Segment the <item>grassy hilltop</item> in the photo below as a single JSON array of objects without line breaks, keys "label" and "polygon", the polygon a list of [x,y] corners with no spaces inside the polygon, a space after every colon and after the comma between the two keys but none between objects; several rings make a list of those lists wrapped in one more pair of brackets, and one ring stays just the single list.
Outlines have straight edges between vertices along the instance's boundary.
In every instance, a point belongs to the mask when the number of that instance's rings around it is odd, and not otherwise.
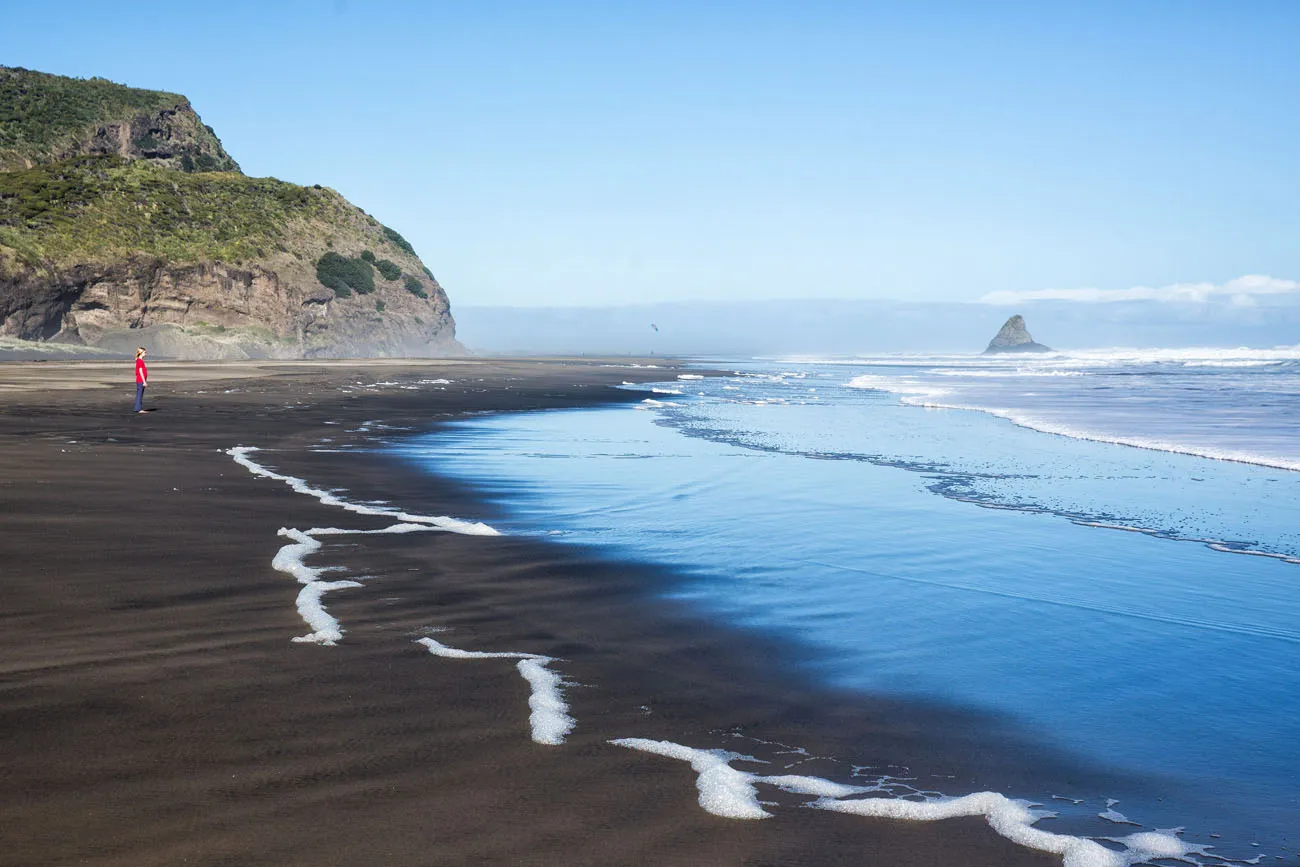
[{"label": "grassy hilltop", "polygon": [[186,98],[178,94],[125,87],[100,78],[75,79],[16,68],[0,67],[0,172],[29,167],[78,155],[116,153],[150,159],[186,171],[238,171],[238,165],[223,149],[214,131],[202,123]]},{"label": "grassy hilltop", "polygon": [[108,346],[152,337],[166,355],[213,357],[431,353],[458,349],[445,293],[405,239],[328,188],[245,176],[182,95],[123,87],[101,79],[80,80],[0,67],[0,336]]}]

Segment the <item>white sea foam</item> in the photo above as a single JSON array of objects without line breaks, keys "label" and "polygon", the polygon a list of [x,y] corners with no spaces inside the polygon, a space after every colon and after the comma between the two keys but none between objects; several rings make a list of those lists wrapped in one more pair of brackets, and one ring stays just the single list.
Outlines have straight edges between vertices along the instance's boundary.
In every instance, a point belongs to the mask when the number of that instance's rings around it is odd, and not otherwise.
[{"label": "white sea foam", "polygon": [[296,492],[316,498],[324,505],[338,507],[355,514],[389,518],[408,523],[427,524],[443,531],[466,535],[500,535],[498,531],[484,523],[462,520],[448,517],[412,514],[399,509],[354,503],[339,496],[333,492],[313,487],[302,479],[277,473],[251,459],[248,455],[261,449],[241,445],[225,452],[254,475],[283,482]]},{"label": "white sea foam", "polygon": [[1195,368],[1201,367],[1210,368],[1249,368],[1277,366],[1286,362],[1279,360],[1190,360],[1182,362],[1184,367]]},{"label": "white sea foam", "polygon": [[918,353],[878,354],[852,356],[791,356],[780,358],[781,363],[827,366],[856,366],[876,364],[894,367],[924,367],[965,365],[990,368],[1032,365],[1036,367],[1074,367],[1079,366],[1096,367],[1153,364],[1217,364],[1233,362],[1256,362],[1281,363],[1300,360],[1300,345],[1262,349],[1245,347],[1115,348],[1084,350],[1069,350],[1033,356],[988,356],[977,354]]},{"label": "white sea foam", "polygon": [[1035,811],[1024,801],[1014,800],[993,792],[981,792],[960,797],[918,801],[889,798],[870,798],[854,800],[839,800],[825,799],[815,805],[821,809],[862,816],[913,821],[933,821],[961,817],[983,816],[997,833],[1022,846],[1062,856],[1065,867],[1123,867],[1127,862],[1120,853],[1115,852],[1090,839],[1053,833],[1034,827],[1036,822],[1053,814]]},{"label": "white sea foam", "polygon": [[899,403],[930,409],[948,409],[980,412],[1004,419],[1018,426],[1037,431],[1076,439],[1193,456],[1232,462],[1250,464],[1300,472],[1300,461],[1245,451],[1194,444],[1179,443],[1155,438],[1106,434],[1087,430],[1063,423],[1046,420],[1021,410],[975,405],[953,401],[936,400],[941,394],[925,397],[918,396],[918,392],[902,392]]},{"label": "white sea foam", "polygon": [[342,639],[343,632],[337,620],[324,609],[322,598],[328,591],[364,586],[354,580],[322,581],[321,577],[325,572],[336,571],[336,567],[314,567],[306,564],[304,559],[320,551],[323,544],[314,537],[324,535],[379,534],[397,534],[434,531],[439,528],[422,524],[398,524],[377,530],[355,530],[335,528],[315,528],[305,531],[292,528],[280,528],[279,535],[294,540],[278,550],[272,561],[272,568],[290,575],[303,585],[296,600],[297,610],[312,631],[307,635],[291,639],[296,642],[332,646]]},{"label": "white sea foam", "polygon": [[677,377],[678,380],[703,380],[705,376],[697,374],[679,374]]},{"label": "white sea foam", "polygon": [[982,816],[996,833],[1021,846],[1061,856],[1064,867],[1128,867],[1161,858],[1198,863],[1192,856],[1227,861],[1209,851],[1211,847],[1186,843],[1177,836],[1181,829],[1142,832],[1119,838],[1101,838],[1123,848],[1114,850],[1093,839],[1048,831],[1035,826],[1040,820],[1056,816],[1054,812],[1035,809],[1030,803],[993,792],[983,792],[957,797],[917,794],[911,798],[854,796],[882,792],[887,786],[851,786],[816,777],[792,775],[764,776],[731,767],[733,761],[756,762],[754,758],[722,750],[696,749],[672,742],[635,738],[612,739],[612,744],[690,763],[697,776],[698,802],[706,812],[726,818],[759,820],[771,816],[758,799],[758,785],[766,785],[817,798],[809,806],[825,810],[868,817],[910,821],[936,821],[953,818]]},{"label": "white sea foam", "polygon": [[982,792],[955,798],[943,798],[921,802],[888,798],[871,798],[851,800],[824,799],[814,805],[822,809],[865,816],[920,821],[932,821],[967,816],[983,816],[995,832],[1019,845],[1061,856],[1065,867],[1127,867],[1160,858],[1187,860],[1192,856],[1213,857],[1206,846],[1189,844],[1177,837],[1175,831],[1149,831],[1118,838],[1102,838],[1125,848],[1113,850],[1092,839],[1047,831],[1034,826],[1039,820],[1056,814],[1032,809],[1027,802],[1012,799],[995,792]]},{"label": "white sea foam", "polygon": [[314,581],[305,584],[297,595],[296,606],[299,614],[312,630],[309,634],[291,639],[295,643],[314,643],[328,646],[332,646],[342,639],[342,630],[337,620],[324,609],[322,599],[325,593],[338,589],[362,587],[362,583],[352,580]]},{"label": "white sea foam", "polygon": [[441,528],[428,524],[401,523],[382,528],[367,530],[361,530],[337,528],[316,528],[306,531],[309,536],[334,535],[383,535],[387,534],[398,535],[416,532],[424,532],[437,531]]},{"label": "white sea foam", "polygon": [[358,582],[349,580],[329,582],[320,580],[321,574],[330,570],[326,567],[312,567],[305,564],[304,559],[320,550],[322,544],[308,533],[292,528],[281,528],[278,534],[294,540],[278,551],[272,561],[273,568],[290,575],[303,585],[296,600],[296,606],[300,615],[312,630],[309,634],[291,639],[296,642],[313,643],[332,646],[342,639],[342,631],[337,620],[325,611],[321,598],[331,590],[363,586]]},{"label": "white sea foam", "polygon": [[1122,845],[1126,851],[1122,853],[1126,860],[1120,862],[1126,866],[1161,859],[1181,861],[1193,864],[1201,864],[1196,858],[1213,858],[1216,862],[1239,863],[1258,863],[1259,858],[1248,861],[1237,861],[1213,854],[1208,845],[1186,843],[1178,835],[1184,830],[1179,828],[1135,833],[1121,838],[1107,837],[1102,839]]},{"label": "white sea foam", "polygon": [[851,388],[881,391],[903,395],[931,398],[943,397],[951,393],[951,390],[923,384],[909,379],[901,379],[870,374],[864,374],[852,378],[846,385]]},{"label": "white sea foam", "polygon": [[1098,818],[1117,824],[1122,824],[1133,825],[1141,827],[1141,824],[1129,819],[1123,814],[1115,810],[1114,806],[1119,802],[1113,799],[1107,799],[1106,810],[1098,814]]},{"label": "white sea foam", "polygon": [[272,560],[272,567],[277,570],[289,574],[301,583],[306,584],[318,580],[321,570],[317,568],[306,566],[303,559],[321,549],[321,543],[302,531],[292,528],[280,528],[279,535],[295,540],[293,542],[280,548]]},{"label": "white sea foam", "polygon": [[863,787],[849,786],[818,778],[795,775],[762,776],[730,767],[730,762],[736,760],[756,761],[749,757],[723,750],[701,750],[670,742],[636,738],[622,738],[610,741],[611,744],[688,762],[696,772],[700,806],[708,812],[725,818],[746,819],[762,819],[771,816],[759,803],[757,785],[766,784],[789,792],[823,798],[836,798],[864,792]]},{"label": "white sea foam", "polygon": [[[853,378],[845,385],[849,387],[875,390],[898,394],[900,404],[929,409],[944,409],[979,412],[1005,419],[1018,426],[1037,431],[1076,439],[1296,471],[1300,471],[1300,461],[1292,457],[1191,442],[1178,442],[1151,436],[1112,434],[1044,418],[1028,410],[962,401],[956,397],[959,392],[916,381],[914,377],[906,377],[865,374]],[[1080,375],[1080,371],[1048,370],[1032,371],[1002,368],[989,370],[936,370],[937,375],[998,378],[1020,376],[1065,376]],[[1177,350],[1152,350],[1139,357],[1166,358],[1184,365],[1219,366],[1235,366],[1282,363],[1277,360],[1259,361],[1231,360],[1196,360]],[[1129,354],[1116,353],[1112,355],[1098,354],[1096,358],[1082,361],[1106,365],[1133,360]],[[1240,353],[1287,355],[1289,360],[1294,350],[1222,350],[1225,355]]]},{"label": "white sea foam", "polygon": [[452,659],[511,659],[532,658],[536,655],[513,652],[469,651],[451,647],[427,637],[420,639],[415,642],[425,646],[432,655]]},{"label": "white sea foam", "polygon": [[1096,350],[1073,350],[1068,353],[1070,361],[1099,362],[1111,365],[1178,363],[1222,364],[1229,362],[1275,362],[1300,361],[1300,346],[1260,349],[1245,347],[1230,348],[1210,347],[1163,348],[1119,348]]},{"label": "white sea foam", "polygon": [[561,693],[564,682],[560,676],[548,668],[549,664],[555,662],[554,658],[536,654],[515,652],[468,651],[451,647],[427,637],[415,642],[425,646],[432,655],[452,659],[516,659],[518,672],[530,684],[531,692],[529,701],[531,737],[534,742],[546,745],[561,745],[576,724]]},{"label": "white sea foam", "polygon": [[312,631],[307,635],[294,638],[294,642],[311,643],[332,646],[342,639],[343,632],[338,621],[324,609],[323,596],[331,590],[364,586],[355,580],[322,581],[320,576],[334,568],[308,566],[305,559],[321,550],[322,544],[316,537],[328,535],[403,534],[413,532],[443,531],[471,535],[500,535],[488,525],[440,516],[415,515],[377,503],[358,503],[346,500],[329,491],[314,488],[302,479],[277,473],[252,460],[248,455],[257,448],[241,446],[229,449],[226,453],[256,476],[284,482],[296,492],[312,496],[325,505],[335,506],[357,514],[398,519],[399,523],[377,529],[314,528],[305,531],[294,528],[281,528],[278,534],[292,540],[277,551],[272,561],[272,568],[290,575],[303,585],[296,600],[297,610]]},{"label": "white sea foam", "polygon": [[1206,540],[1205,542],[1209,548],[1218,552],[1239,554],[1274,559],[1293,564],[1300,564],[1300,557],[1272,552],[1255,550],[1232,546],[1219,542]]},{"label": "white sea foam", "polygon": [[547,667],[553,660],[547,657],[531,656],[520,660],[517,664],[517,670],[530,685],[532,691],[529,699],[531,736],[535,742],[546,745],[561,745],[576,722],[570,714],[562,693],[563,679]]},{"label": "white sea foam", "polygon": [[949,368],[933,370],[933,373],[941,376],[971,378],[1005,378],[1042,377],[1077,377],[1087,375],[1084,371],[1063,369],[1028,369],[1024,368],[1008,369],[993,369],[989,370],[970,368],[965,369]]}]

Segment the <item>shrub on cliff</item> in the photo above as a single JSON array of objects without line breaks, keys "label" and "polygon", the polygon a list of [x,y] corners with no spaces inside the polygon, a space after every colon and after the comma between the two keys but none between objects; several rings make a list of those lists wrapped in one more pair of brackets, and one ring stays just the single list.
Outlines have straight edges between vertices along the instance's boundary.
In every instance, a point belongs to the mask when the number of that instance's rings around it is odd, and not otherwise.
[{"label": "shrub on cliff", "polygon": [[373,267],[368,262],[359,258],[351,259],[334,252],[327,252],[317,261],[317,278],[321,284],[333,290],[338,297],[349,297],[353,291],[359,294],[368,294],[374,291]]},{"label": "shrub on cliff", "polygon": [[387,239],[403,251],[411,255],[416,255],[414,249],[404,237],[394,230],[387,226],[383,226],[382,230]]},{"label": "shrub on cliff", "polygon": [[85,159],[48,168],[5,173],[0,173],[0,226],[11,226],[47,232],[69,211],[83,207],[100,196],[95,175],[84,170]]},{"label": "shrub on cliff", "polygon": [[375,267],[385,279],[390,281],[398,279],[402,273],[401,268],[390,260],[384,259],[374,263]]},{"label": "shrub on cliff", "polygon": [[[212,172],[233,172],[238,170],[237,164],[227,156],[220,159],[205,153],[199,153],[193,156],[188,153],[182,153],[180,157],[180,170],[187,173]],[[135,143],[139,145],[139,140]]]},{"label": "shrub on cliff", "polygon": [[427,299],[428,295],[423,286],[418,279],[409,275],[405,279],[404,284],[405,288],[412,294],[423,299]]}]

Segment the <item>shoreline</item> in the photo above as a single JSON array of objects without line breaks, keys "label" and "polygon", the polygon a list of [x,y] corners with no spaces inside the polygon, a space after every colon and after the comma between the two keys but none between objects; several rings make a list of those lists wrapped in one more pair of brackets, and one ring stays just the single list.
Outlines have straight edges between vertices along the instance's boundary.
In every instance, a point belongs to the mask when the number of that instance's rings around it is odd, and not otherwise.
[{"label": "shoreline", "polygon": [[[276,471],[425,514],[484,521],[491,511],[460,485],[414,474],[392,455],[307,451],[321,437],[355,436],[365,421],[421,428],[471,412],[540,409],[634,400],[604,386],[673,375],[671,370],[495,359],[421,363],[269,364],[270,375],[169,383],[164,364],[154,374],[159,413],[134,417],[126,390],[8,391],[4,396],[6,528],[0,545],[13,567],[3,712],[16,759],[10,762],[4,863],[293,863],[850,864],[1058,864],[1060,859],[1021,848],[995,835],[981,817],[912,824],[785,808],[762,822],[724,820],[699,809],[690,766],[608,744],[615,737],[695,738],[700,748],[744,725],[740,752],[758,753],[768,735],[786,733],[820,756],[850,740],[897,764],[937,712],[889,703],[832,710],[781,670],[773,646],[647,604],[664,572],[530,539],[427,533],[341,536],[312,565],[342,565],[365,586],[330,594],[328,608],[345,629],[337,647],[292,644],[304,626],[293,606],[294,581],[271,567],[280,527],[380,527],[245,472],[223,449],[259,445]],[[538,746],[527,735],[528,690],[510,661],[432,659],[416,638],[447,626],[436,639],[469,650],[506,650],[561,659],[576,726],[564,746]],[[373,385],[405,379],[451,379],[446,392]],[[955,762],[963,720],[951,718]]]}]

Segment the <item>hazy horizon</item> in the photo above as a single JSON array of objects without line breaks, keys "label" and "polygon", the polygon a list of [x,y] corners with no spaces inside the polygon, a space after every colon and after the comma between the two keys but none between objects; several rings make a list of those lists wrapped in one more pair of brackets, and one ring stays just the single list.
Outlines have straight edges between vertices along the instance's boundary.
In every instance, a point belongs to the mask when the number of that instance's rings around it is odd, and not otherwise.
[{"label": "hazy horizon", "polygon": [[489,353],[580,353],[726,355],[818,354],[823,355],[905,352],[981,352],[1008,317],[1023,314],[1034,339],[1061,351],[1114,348],[1247,347],[1262,349],[1300,346],[1300,299],[1288,293],[1258,297],[1251,305],[1213,297],[1197,303],[1147,299],[1100,302],[1030,299],[1014,304],[923,302],[795,298],[741,302],[673,302],[612,306],[453,306],[460,341],[471,350]]}]

